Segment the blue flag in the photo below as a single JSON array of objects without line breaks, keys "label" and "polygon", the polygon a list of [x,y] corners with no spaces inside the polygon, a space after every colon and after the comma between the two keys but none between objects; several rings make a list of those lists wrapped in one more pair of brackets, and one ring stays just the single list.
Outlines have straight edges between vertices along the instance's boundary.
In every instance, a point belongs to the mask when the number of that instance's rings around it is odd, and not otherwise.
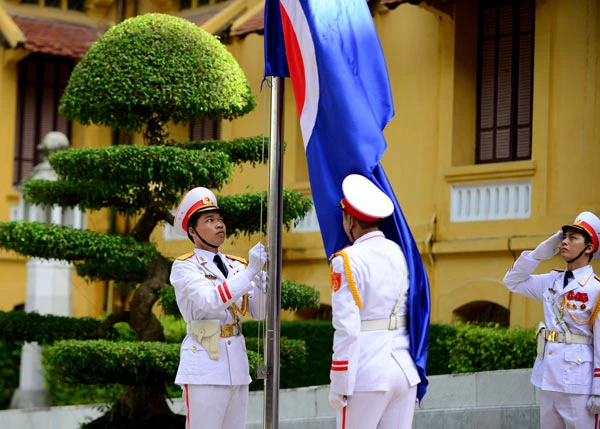
[{"label": "blue flag", "polygon": [[265,10],[265,76],[291,77],[306,152],[312,195],[327,257],[350,244],[342,226],[342,212],[337,206],[343,197],[341,183],[346,176],[353,173],[360,174],[370,179],[393,200],[395,208],[393,215],[379,223],[386,236],[400,245],[406,257],[409,271],[409,320],[410,350],[421,378],[416,397],[421,400],[427,389],[426,368],[430,306],[428,278],[413,237],[380,162],[387,145],[382,131],[394,114],[393,103],[386,62],[366,0],[267,0]]}]

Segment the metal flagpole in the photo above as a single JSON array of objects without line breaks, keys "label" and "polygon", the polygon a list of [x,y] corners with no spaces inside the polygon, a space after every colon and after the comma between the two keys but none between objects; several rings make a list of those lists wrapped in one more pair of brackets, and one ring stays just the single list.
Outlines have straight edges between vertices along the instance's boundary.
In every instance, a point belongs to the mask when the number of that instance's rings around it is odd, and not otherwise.
[{"label": "metal flagpole", "polygon": [[266,322],[265,349],[265,361],[266,371],[265,386],[264,429],[277,429],[279,412],[280,326],[281,291],[281,240],[283,200],[283,142],[282,133],[283,123],[284,77],[273,77],[271,95],[270,139],[269,150],[269,177],[267,219],[267,225],[269,260],[268,266],[269,286]]}]

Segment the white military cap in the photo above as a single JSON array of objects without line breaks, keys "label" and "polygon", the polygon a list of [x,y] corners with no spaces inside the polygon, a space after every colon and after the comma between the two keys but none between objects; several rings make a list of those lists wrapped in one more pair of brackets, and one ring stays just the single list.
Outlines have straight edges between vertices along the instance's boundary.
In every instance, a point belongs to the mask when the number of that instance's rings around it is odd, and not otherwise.
[{"label": "white military cap", "polygon": [[186,236],[187,234],[188,223],[189,219],[194,213],[215,210],[220,210],[217,204],[217,200],[213,192],[204,187],[196,187],[189,191],[182,199],[175,213],[174,226],[177,233]]},{"label": "white military cap", "polygon": [[339,205],[347,212],[358,219],[368,222],[375,222],[391,215],[394,210],[394,206],[392,200],[372,182],[364,176],[356,174],[351,174],[344,179],[342,185],[342,189],[344,197]]},{"label": "white military cap", "polygon": [[590,237],[593,245],[593,249],[594,257],[597,258],[600,256],[600,252],[598,252],[600,243],[600,219],[594,214],[588,211],[586,211],[579,214],[576,218],[573,224],[563,226],[561,231],[565,232],[569,229],[577,229],[584,233]]}]

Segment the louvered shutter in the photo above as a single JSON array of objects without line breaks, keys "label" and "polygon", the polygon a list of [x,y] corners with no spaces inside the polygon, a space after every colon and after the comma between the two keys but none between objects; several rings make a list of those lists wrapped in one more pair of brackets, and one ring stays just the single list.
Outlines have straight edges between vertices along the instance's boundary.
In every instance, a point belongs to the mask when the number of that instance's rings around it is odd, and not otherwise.
[{"label": "louvered shutter", "polygon": [[532,1],[503,0],[483,2],[480,14],[479,41],[477,127],[476,162],[481,163],[509,161],[519,159],[529,159],[531,155],[531,119],[533,56],[533,15],[534,9]]}]

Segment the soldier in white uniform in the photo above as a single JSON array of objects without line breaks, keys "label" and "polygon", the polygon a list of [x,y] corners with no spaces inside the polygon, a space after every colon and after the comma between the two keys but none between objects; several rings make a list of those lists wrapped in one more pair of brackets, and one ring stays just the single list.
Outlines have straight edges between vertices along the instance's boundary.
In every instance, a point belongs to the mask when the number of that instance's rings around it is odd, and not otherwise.
[{"label": "soldier in white uniform", "polygon": [[409,350],[409,336],[406,324],[408,310],[407,306],[408,276],[406,259],[398,244],[386,238],[377,225],[379,220],[393,214],[393,204],[390,198],[365,177],[353,174],[345,178],[342,185],[344,197],[342,201],[344,230],[353,244],[332,256],[331,269],[332,302],[334,337],[329,402],[337,412],[337,429],[407,429],[411,428],[416,400],[416,391],[420,378]]},{"label": "soldier in white uniform", "polygon": [[266,276],[262,270],[267,258],[266,250],[260,242],[249,251],[249,263],[240,258],[222,254],[219,249],[226,237],[226,229],[215,195],[208,189],[199,187],[191,190],[183,198],[175,214],[174,226],[177,232],[188,236],[195,246],[194,251],[177,258],[172,267],[170,280],[175,289],[178,307],[188,327],[188,334],[181,344],[180,361],[175,383],[181,385],[187,409],[186,429],[244,429],[248,398],[248,385],[251,381],[245,343],[241,328],[242,318],[248,310],[254,319],[264,319],[266,292]]},{"label": "soldier in white uniform", "polygon": [[[589,211],[579,214],[573,224],[564,226],[555,234],[537,246],[535,250],[523,252],[504,278],[504,282],[511,291],[536,299],[543,303],[545,321],[538,329],[538,354],[531,377],[532,384],[541,389],[540,400],[540,425],[542,429],[565,429],[597,428],[600,408],[600,322],[597,316],[600,306],[598,298],[600,283],[590,264],[591,259],[599,254],[600,219]],[[567,264],[566,271],[556,270],[546,274],[532,275],[540,260],[549,259],[559,252],[559,244],[561,257]]]}]

